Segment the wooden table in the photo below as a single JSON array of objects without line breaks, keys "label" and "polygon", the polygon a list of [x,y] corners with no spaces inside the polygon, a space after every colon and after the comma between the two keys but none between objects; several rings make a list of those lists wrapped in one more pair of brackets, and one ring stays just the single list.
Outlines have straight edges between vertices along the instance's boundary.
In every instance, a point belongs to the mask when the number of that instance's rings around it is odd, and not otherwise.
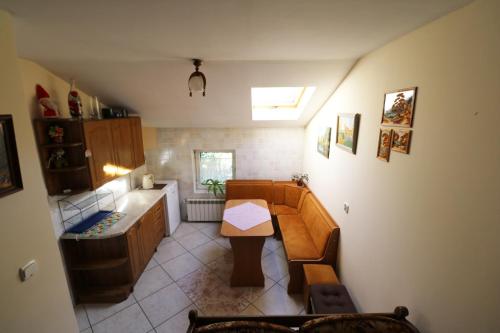
[{"label": "wooden table", "polygon": [[[265,237],[273,235],[274,232],[271,219],[244,231],[239,229],[226,221],[222,221],[221,231],[221,235],[230,238],[230,242],[233,252],[233,270],[230,282],[231,286],[264,286],[264,276],[262,271],[261,262],[262,249],[265,241]],[[228,200],[225,205],[225,209],[231,208],[249,202],[258,205],[268,210],[267,201],[258,199],[248,199],[246,200]]]}]

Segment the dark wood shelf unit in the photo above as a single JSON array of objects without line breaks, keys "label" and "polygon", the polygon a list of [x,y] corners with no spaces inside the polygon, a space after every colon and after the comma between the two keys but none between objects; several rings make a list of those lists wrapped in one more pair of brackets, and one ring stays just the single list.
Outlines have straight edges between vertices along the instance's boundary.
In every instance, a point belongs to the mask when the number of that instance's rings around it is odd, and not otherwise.
[{"label": "dark wood shelf unit", "polygon": [[53,173],[61,173],[74,172],[83,170],[87,170],[87,165],[80,165],[82,166],[67,167],[61,168],[47,169],[48,172]]},{"label": "dark wood shelf unit", "polygon": [[41,146],[49,144],[58,144],[51,141],[48,135],[49,126],[56,125],[63,128],[64,132],[64,142],[61,144],[76,143],[84,143],[83,129],[82,125],[84,121],[81,119],[78,119],[53,118],[53,119],[34,119],[35,134],[37,141],[37,143]]},{"label": "dark wood shelf unit", "polygon": [[[34,130],[43,171],[47,190],[49,195],[58,195],[79,192],[84,189],[90,189],[92,186],[88,168],[88,164],[85,155],[85,150],[83,124],[83,119],[74,119],[52,118],[50,119],[38,119],[34,120]],[[58,169],[51,167],[49,168],[48,162],[52,154],[60,149],[64,150],[66,159],[68,162],[68,167]],[[62,127],[64,131],[63,142],[59,143],[52,142],[48,134],[49,128],[54,125]]]},{"label": "dark wood shelf unit", "polygon": [[123,265],[128,262],[129,258],[127,257],[123,257],[121,258],[107,259],[78,263],[71,267],[72,270],[102,270],[115,268]]},{"label": "dark wood shelf unit", "polygon": [[124,284],[116,286],[102,286],[90,287],[83,289],[77,290],[78,298],[79,303],[118,303],[122,301],[128,297],[132,290],[133,284],[129,283]]},{"label": "dark wood shelf unit", "polygon": [[83,146],[83,142],[76,142],[72,143],[62,143],[60,144],[56,143],[42,144],[41,147],[46,149],[63,148],[72,148],[81,147]]}]

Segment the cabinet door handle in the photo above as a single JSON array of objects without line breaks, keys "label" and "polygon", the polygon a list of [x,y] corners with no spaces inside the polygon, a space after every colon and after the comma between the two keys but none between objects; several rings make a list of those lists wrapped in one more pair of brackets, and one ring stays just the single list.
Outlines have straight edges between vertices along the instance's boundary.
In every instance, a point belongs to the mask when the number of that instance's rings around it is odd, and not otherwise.
[{"label": "cabinet door handle", "polygon": [[92,152],[88,149],[86,149],[85,152],[85,156],[86,158],[90,158],[92,156]]}]

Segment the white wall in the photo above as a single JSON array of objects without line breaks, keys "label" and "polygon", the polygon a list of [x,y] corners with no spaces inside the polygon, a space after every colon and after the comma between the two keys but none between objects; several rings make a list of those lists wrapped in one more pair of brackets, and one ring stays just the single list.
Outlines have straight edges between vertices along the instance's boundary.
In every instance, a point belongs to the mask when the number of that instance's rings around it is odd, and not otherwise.
[{"label": "white wall", "polygon": [[[498,128],[500,117],[498,102],[500,87],[500,1],[476,1],[367,55],[360,60],[329,101],[307,126],[304,161],[304,171],[310,173],[312,188],[341,227],[339,273],[361,311],[390,311],[397,305],[409,306],[412,321],[424,332],[496,332],[500,330],[500,243],[498,239],[500,232],[500,138]],[[376,159],[377,146],[384,92],[418,85],[413,136],[410,155],[393,152],[389,164]],[[316,152],[317,131],[324,124],[336,129],[336,113],[361,113],[358,153],[353,155],[333,146],[329,160]],[[350,213],[346,215],[341,207],[345,201],[350,203]]]},{"label": "white wall", "polygon": [[234,149],[236,153],[236,178],[243,179],[289,179],[293,173],[302,171],[302,163],[304,128],[267,128],[253,129],[245,128],[223,129],[164,129],[157,129],[155,137],[157,141],[156,147],[151,148],[152,144],[145,141],[146,155],[148,171],[154,173],[157,179],[175,179],[179,180],[180,200],[190,197],[206,197],[207,195],[194,193],[193,154],[194,149]]},{"label": "white wall", "polygon": [[[37,332],[78,332],[60,255],[51,225],[45,189],[37,153],[28,107],[24,98],[22,80],[18,63],[10,16],[0,10],[0,100],[2,104],[1,114],[13,114],[14,124],[24,189],[7,197],[0,198],[0,282],[0,332],[12,333]],[[18,276],[18,268],[34,258],[39,264],[39,271],[29,280],[22,283]]]}]

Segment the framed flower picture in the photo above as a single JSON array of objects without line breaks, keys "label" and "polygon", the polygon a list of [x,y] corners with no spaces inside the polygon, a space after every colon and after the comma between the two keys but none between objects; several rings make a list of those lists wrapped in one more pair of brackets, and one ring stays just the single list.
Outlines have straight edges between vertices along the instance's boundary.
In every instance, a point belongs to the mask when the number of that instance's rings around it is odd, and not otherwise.
[{"label": "framed flower picture", "polygon": [[357,141],[359,129],[360,114],[339,114],[337,118],[337,123],[336,144],[343,149],[348,151],[356,155]]},{"label": "framed flower picture", "polygon": [[381,128],[379,134],[378,146],[377,153],[377,158],[384,161],[388,162],[389,160],[391,149],[393,130],[388,128]]},{"label": "framed flower picture", "polygon": [[10,115],[0,115],[0,197],[8,195],[23,189],[16,144],[12,116]]},{"label": "framed flower picture", "polygon": [[409,129],[394,129],[393,131],[392,144],[392,150],[398,152],[406,154],[409,154],[410,144],[412,131]]},{"label": "framed flower picture", "polygon": [[382,118],[381,124],[389,126],[412,127],[417,89],[417,87],[413,87],[411,88],[402,89],[395,91],[389,92],[385,94]]}]

